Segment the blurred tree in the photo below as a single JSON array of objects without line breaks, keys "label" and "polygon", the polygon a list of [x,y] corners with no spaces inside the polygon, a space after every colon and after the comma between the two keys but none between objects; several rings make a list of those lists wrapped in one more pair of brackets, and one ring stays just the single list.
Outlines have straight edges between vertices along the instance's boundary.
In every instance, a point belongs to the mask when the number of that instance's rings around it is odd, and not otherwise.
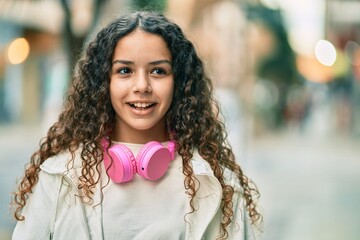
[{"label": "blurred tree", "polygon": [[68,50],[69,66],[73,69],[79,57],[83,47],[84,42],[86,39],[89,33],[91,33],[94,28],[98,22],[101,10],[108,0],[92,0],[93,6],[91,7],[92,11],[92,18],[91,23],[89,28],[81,34],[77,34],[74,30],[73,23],[73,19],[76,12],[72,10],[72,5],[74,1],[61,0],[61,5],[64,11],[65,16],[64,21],[64,28],[63,33],[65,43]]},{"label": "blurred tree", "polygon": [[167,4],[167,0],[133,0],[132,2],[131,0],[132,7],[136,10],[147,10],[154,11],[163,12],[166,10]]},{"label": "blurred tree", "polygon": [[271,34],[274,41],[274,45],[269,53],[258,61],[255,67],[256,69],[256,73],[260,79],[263,79],[272,82],[276,87],[279,94],[277,104],[268,112],[275,115],[270,117],[274,120],[271,127],[282,127],[286,120],[285,118],[287,110],[287,100],[290,89],[296,84],[302,84],[296,66],[296,57],[289,43],[286,29],[285,28],[283,19],[280,11],[271,9],[261,6],[253,6],[248,8],[249,21],[256,22],[266,28]]}]

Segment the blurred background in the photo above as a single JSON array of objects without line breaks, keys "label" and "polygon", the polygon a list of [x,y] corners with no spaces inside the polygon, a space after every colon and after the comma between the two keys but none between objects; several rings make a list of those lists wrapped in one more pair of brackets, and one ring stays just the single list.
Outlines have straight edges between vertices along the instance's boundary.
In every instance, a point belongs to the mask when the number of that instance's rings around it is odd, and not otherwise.
[{"label": "blurred background", "polygon": [[10,239],[15,222],[9,209],[11,192],[16,191],[16,181],[22,176],[25,164],[38,146],[38,142],[57,118],[73,68],[85,43],[91,39],[96,31],[117,16],[134,10],[145,9],[161,11],[181,26],[186,34],[194,43],[215,86],[215,94],[221,105],[222,117],[226,124],[231,144],[239,162],[249,177],[255,181],[261,193],[259,205],[264,217],[264,229],[262,240],[358,240],[360,235],[360,99],[360,1],[352,0],[170,0],[0,0],[0,239]]}]

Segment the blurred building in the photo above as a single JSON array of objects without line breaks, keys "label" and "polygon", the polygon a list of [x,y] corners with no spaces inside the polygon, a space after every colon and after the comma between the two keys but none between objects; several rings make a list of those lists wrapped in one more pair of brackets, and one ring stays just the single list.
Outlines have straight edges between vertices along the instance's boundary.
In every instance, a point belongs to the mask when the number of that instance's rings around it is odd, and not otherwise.
[{"label": "blurred building", "polygon": [[[0,123],[7,124],[17,123],[22,124],[34,124],[43,125],[44,129],[48,128],[56,119],[61,108],[66,88],[76,61],[80,56],[83,44],[88,36],[95,28],[98,23],[99,16],[103,13],[104,9],[103,5],[109,1],[89,1],[85,0],[71,1],[44,0],[40,1],[28,1],[0,1],[0,21],[2,33],[0,37],[0,50],[3,54],[0,57]],[[21,61],[12,61],[9,49],[17,39],[24,39],[28,47],[28,52]],[[17,45],[17,51],[13,52],[13,57],[23,54],[25,50]],[[124,1],[118,5],[119,9],[128,3]]]},{"label": "blurred building", "polygon": [[[61,50],[62,41],[61,37],[62,31],[62,21],[64,17],[58,1],[1,1],[0,10],[0,19],[2,31],[0,38],[1,66],[0,83],[0,121],[3,123],[28,123],[32,124],[42,122],[45,113],[52,108],[60,104],[66,84],[65,78],[67,74],[66,59]],[[16,44],[20,40],[24,40],[22,45]]]},{"label": "blurred building", "polygon": [[[119,14],[141,8],[156,7],[182,26],[188,36],[195,44],[214,83],[218,97],[222,101],[224,117],[235,136],[243,136],[233,141],[238,142],[246,141],[247,136],[255,132],[286,128],[290,125],[310,131],[323,128],[323,132],[334,131],[359,135],[359,56],[359,18],[354,9],[358,9],[359,1],[351,1],[321,0],[313,2],[308,0],[297,3],[280,0],[201,0],[197,1],[187,0],[181,1],[171,0],[145,1],[115,0],[99,1],[61,1],[51,0],[31,1],[23,0],[16,1],[2,0],[0,4],[0,25],[2,32],[0,38],[0,123],[24,123],[52,122],[61,105],[64,93],[75,62],[81,52],[83,43],[98,27],[103,25]],[[12,63],[9,58],[9,45],[18,38],[24,38],[29,46],[29,53],[22,62]],[[336,49],[336,60],[330,65],[323,64],[314,51],[315,45],[319,40],[324,40]]]}]

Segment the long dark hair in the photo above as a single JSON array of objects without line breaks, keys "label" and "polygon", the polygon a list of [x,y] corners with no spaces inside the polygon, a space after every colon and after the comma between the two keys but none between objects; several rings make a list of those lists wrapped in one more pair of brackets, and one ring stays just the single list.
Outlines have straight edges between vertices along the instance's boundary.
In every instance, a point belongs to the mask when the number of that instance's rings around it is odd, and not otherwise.
[{"label": "long dark hair", "polygon": [[223,124],[218,118],[219,109],[218,104],[212,97],[212,85],[210,79],[205,75],[203,65],[197,54],[193,45],[184,35],[179,26],[171,22],[161,14],[149,12],[136,12],[117,19],[101,30],[93,41],[89,43],[84,55],[79,61],[69,89],[68,96],[58,120],[48,131],[47,135],[40,143],[40,148],[32,156],[23,178],[14,197],[14,201],[17,206],[14,216],[18,220],[25,220],[20,213],[26,204],[27,199],[39,177],[40,165],[50,157],[64,151],[70,151],[74,160],[76,149],[81,149],[82,169],[78,187],[82,193],[82,197],[90,200],[88,204],[92,203],[93,190],[99,181],[100,167],[103,157],[101,139],[114,129],[115,113],[109,98],[109,87],[113,53],[117,42],[123,37],[136,29],[159,35],[165,40],[172,55],[175,86],[173,101],[166,115],[168,130],[174,133],[178,153],[182,156],[183,166],[183,172],[185,176],[184,184],[186,192],[190,197],[191,213],[195,211],[194,200],[196,193],[195,178],[191,164],[194,149],[198,149],[200,155],[210,164],[215,176],[219,181],[223,189],[221,234],[220,239],[228,238],[226,228],[232,220],[233,215],[232,206],[233,187],[227,184],[223,176],[224,168],[228,168],[236,175],[243,190],[242,195],[245,201],[248,212],[253,224],[262,218],[256,208],[256,199],[259,193],[255,186],[243,173],[240,167],[235,161],[234,155],[230,147],[227,143],[227,136]]}]

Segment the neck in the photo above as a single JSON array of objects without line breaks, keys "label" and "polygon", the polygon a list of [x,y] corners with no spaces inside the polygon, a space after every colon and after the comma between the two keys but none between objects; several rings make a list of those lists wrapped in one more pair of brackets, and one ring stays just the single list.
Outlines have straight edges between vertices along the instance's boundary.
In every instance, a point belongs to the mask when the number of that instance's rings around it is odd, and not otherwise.
[{"label": "neck", "polygon": [[169,140],[170,139],[168,131],[166,130],[165,125],[163,128],[159,129],[160,128],[155,128],[143,130],[129,129],[124,129],[116,127],[111,135],[111,139],[114,141],[131,143],[144,144],[148,142],[153,141],[164,142]]}]

